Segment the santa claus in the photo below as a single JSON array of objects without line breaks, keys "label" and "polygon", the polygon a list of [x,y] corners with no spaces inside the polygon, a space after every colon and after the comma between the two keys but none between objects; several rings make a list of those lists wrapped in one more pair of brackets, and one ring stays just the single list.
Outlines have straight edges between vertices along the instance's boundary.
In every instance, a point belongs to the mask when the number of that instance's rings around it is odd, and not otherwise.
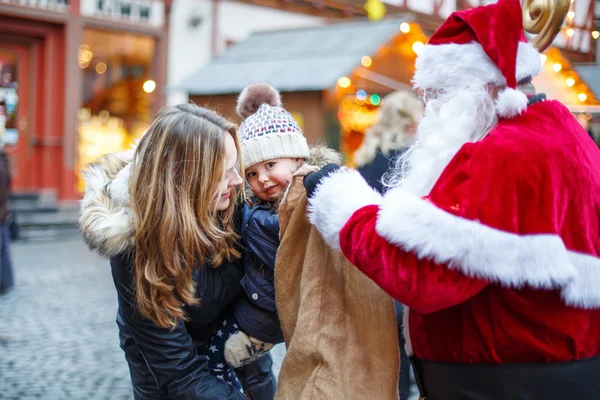
[{"label": "santa claus", "polygon": [[371,190],[356,170],[328,167],[305,178],[311,221],[331,246],[342,251],[347,258],[395,299],[410,307],[404,318],[404,329],[421,395],[427,399],[445,400],[472,399],[530,400],[599,399],[600,391],[600,151],[564,105],[532,93],[531,79],[541,71],[540,55],[524,38],[519,0],[500,0],[495,4],[453,13],[431,38],[416,60],[415,86],[421,93],[426,106],[415,145],[400,159],[385,180],[389,188],[384,197]]}]

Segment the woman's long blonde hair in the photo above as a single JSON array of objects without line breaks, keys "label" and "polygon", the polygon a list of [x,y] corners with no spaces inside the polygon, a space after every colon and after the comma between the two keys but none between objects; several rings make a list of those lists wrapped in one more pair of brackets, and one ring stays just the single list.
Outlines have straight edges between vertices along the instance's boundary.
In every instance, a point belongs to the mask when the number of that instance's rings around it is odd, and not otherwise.
[{"label": "woman's long blonde hair", "polygon": [[218,213],[211,204],[226,171],[226,159],[225,140],[228,133],[232,135],[238,151],[239,172],[244,175],[236,125],[212,111],[190,104],[182,104],[161,109],[137,146],[130,176],[129,187],[135,224],[135,294],[136,304],[141,314],[162,327],[174,327],[179,321],[186,320],[184,305],[198,304],[192,271],[206,263],[214,267],[219,266],[222,262],[240,256],[236,246],[237,237],[233,222],[235,203],[241,198],[241,190],[233,188],[230,207]]}]

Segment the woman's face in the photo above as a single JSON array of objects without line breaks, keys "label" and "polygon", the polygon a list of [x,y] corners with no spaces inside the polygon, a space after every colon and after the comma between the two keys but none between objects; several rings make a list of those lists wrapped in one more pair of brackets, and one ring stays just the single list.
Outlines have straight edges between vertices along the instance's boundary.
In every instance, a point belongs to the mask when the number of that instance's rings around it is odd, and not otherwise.
[{"label": "woman's face", "polygon": [[238,171],[238,152],[233,138],[229,132],[227,132],[225,141],[226,161],[226,171],[224,176],[218,186],[211,205],[211,208],[215,207],[217,211],[224,211],[230,206],[230,197],[232,188],[243,183],[243,181]]}]

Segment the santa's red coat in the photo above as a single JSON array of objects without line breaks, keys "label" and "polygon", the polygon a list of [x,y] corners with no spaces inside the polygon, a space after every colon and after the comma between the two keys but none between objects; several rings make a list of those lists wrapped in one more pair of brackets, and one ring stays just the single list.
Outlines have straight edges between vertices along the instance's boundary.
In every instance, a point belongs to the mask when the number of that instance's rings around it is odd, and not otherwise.
[{"label": "santa's red coat", "polygon": [[393,297],[409,307],[407,341],[415,355],[426,360],[460,363],[500,363],[549,362],[581,359],[600,355],[600,151],[566,108],[554,100],[532,104],[520,117],[502,121],[481,141],[464,145],[447,166],[427,198],[418,198],[397,187],[382,197],[372,191],[356,171],[340,171],[324,179],[310,203],[311,220],[330,244],[340,249],[349,260]]}]

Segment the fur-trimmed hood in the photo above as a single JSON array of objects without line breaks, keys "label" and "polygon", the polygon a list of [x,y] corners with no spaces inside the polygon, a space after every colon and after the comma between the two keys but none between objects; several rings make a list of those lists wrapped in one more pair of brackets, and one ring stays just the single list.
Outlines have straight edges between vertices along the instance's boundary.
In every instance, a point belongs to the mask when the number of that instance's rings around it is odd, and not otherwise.
[{"label": "fur-trimmed hood", "polygon": [[[128,184],[130,168],[133,157],[133,150],[120,153],[110,154],[89,165],[83,175],[86,183],[86,188],[80,209],[79,227],[89,248],[95,251],[100,255],[107,258],[132,249],[134,245],[134,233],[133,216],[130,206],[128,191]],[[320,167],[330,163],[341,164],[342,158],[340,153],[322,145],[317,145],[310,148],[310,157],[307,161],[308,164]]]},{"label": "fur-trimmed hood", "polygon": [[130,150],[125,152],[106,155],[88,166],[83,175],[86,185],[86,189],[80,207],[79,227],[89,248],[97,252],[102,256],[107,258],[116,255],[133,248],[134,242],[134,229],[132,212],[130,207],[128,189],[129,174],[134,151]]}]

